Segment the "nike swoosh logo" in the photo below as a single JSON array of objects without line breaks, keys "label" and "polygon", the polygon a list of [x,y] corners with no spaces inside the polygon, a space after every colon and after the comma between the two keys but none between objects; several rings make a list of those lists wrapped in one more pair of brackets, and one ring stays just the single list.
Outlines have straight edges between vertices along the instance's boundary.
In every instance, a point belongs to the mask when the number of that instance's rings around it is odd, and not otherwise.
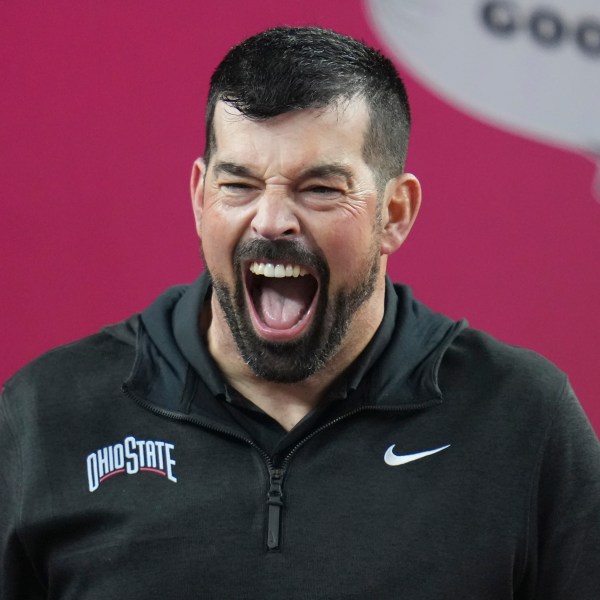
[{"label": "nike swoosh logo", "polygon": [[417,453],[404,455],[396,455],[393,451],[395,446],[393,443],[387,450],[384,456],[385,463],[390,466],[397,466],[409,463],[442,451],[450,447],[450,444],[434,449]]}]

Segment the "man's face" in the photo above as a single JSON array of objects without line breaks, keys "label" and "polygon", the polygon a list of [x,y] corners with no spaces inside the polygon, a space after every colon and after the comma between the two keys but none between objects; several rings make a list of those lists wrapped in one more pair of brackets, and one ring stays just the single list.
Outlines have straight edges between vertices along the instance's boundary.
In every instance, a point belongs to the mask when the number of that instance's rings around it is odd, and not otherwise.
[{"label": "man's face", "polygon": [[203,180],[198,180],[194,202],[205,262],[222,312],[212,310],[227,323],[241,356],[257,376],[271,381],[292,382],[303,380],[322,368],[352,336],[348,336],[356,310],[368,310],[374,289],[381,286],[381,218],[375,176],[362,157],[363,136],[369,121],[364,102],[355,100],[341,106],[295,111],[264,121],[251,121],[221,102],[217,105],[214,117],[216,144]]}]

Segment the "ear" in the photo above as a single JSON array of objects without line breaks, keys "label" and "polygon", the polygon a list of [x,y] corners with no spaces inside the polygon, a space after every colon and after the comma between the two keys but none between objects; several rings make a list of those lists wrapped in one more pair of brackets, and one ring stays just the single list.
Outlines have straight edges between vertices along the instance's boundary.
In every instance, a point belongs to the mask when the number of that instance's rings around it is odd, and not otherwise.
[{"label": "ear", "polygon": [[195,220],[197,232],[200,236],[203,210],[205,165],[203,158],[199,158],[194,162],[192,170],[190,185],[192,204]]},{"label": "ear", "polygon": [[382,210],[383,228],[380,250],[381,255],[387,255],[393,253],[400,247],[407,237],[417,216],[421,202],[421,187],[417,178],[408,172],[403,174],[389,181],[385,190]]}]

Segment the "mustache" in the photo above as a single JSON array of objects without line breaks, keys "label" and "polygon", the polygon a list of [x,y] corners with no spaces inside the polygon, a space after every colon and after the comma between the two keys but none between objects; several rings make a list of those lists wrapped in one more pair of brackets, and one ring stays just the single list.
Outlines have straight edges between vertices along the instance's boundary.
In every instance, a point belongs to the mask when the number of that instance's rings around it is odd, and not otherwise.
[{"label": "mustache", "polygon": [[238,271],[245,262],[264,261],[284,263],[293,263],[308,267],[322,276],[327,276],[329,271],[326,261],[321,254],[307,249],[300,241],[281,239],[276,240],[254,239],[239,244],[234,251],[234,266]]}]

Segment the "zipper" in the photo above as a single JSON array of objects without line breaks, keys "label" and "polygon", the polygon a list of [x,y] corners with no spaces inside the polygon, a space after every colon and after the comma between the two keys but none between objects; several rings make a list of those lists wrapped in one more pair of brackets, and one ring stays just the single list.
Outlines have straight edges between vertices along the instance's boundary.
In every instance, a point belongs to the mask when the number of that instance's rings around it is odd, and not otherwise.
[{"label": "zipper", "polygon": [[289,463],[294,455],[302,446],[316,435],[345,419],[364,411],[392,411],[397,412],[417,410],[429,405],[424,403],[396,407],[360,406],[322,425],[297,442],[285,456],[279,466],[275,466],[269,454],[252,440],[232,430],[219,427],[188,415],[161,408],[143,399],[138,397],[123,384],[122,391],[131,399],[144,408],[160,416],[181,421],[189,422],[206,429],[241,440],[256,450],[264,460],[269,474],[269,488],[267,494],[267,551],[276,551],[280,549],[281,543],[281,531],[282,515],[284,506],[283,483]]},{"label": "zipper", "polygon": [[283,506],[283,492],[282,487],[284,474],[284,470],[280,468],[275,468],[270,473],[270,484],[267,496],[268,511],[267,532],[267,549],[270,551],[279,549],[280,545],[281,519],[281,515]]},{"label": "zipper", "polygon": [[267,495],[268,511],[268,524],[267,545],[268,551],[279,550],[281,542],[280,538],[283,502],[283,479],[290,461],[295,453],[307,442],[315,436],[320,433],[345,419],[364,411],[394,411],[398,412],[422,409],[425,404],[415,404],[398,407],[360,406],[322,425],[297,442],[285,456],[279,467],[270,470],[270,487]]}]

